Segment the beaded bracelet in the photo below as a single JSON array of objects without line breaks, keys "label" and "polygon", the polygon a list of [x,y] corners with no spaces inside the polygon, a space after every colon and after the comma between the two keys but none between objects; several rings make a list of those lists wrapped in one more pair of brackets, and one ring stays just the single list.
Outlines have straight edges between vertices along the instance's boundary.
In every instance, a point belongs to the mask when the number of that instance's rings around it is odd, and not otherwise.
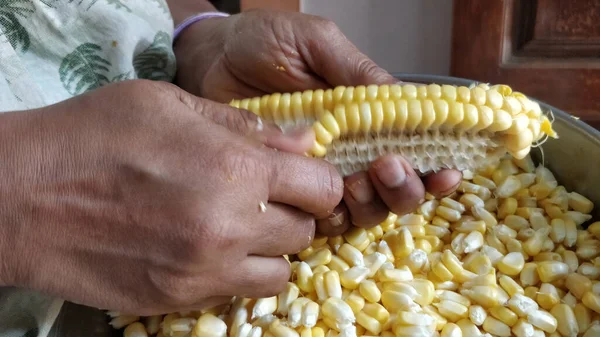
[{"label": "beaded bracelet", "polygon": [[195,23],[205,19],[217,17],[226,17],[231,16],[227,13],[221,12],[203,12],[188,18],[181,23],[177,26],[174,32],[173,41],[175,41],[182,32],[189,26]]}]

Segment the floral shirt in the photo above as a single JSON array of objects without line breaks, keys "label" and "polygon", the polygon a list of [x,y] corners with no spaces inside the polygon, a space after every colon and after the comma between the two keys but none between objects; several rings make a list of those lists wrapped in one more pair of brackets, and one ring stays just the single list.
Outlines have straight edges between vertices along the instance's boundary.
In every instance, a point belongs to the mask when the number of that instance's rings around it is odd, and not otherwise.
[{"label": "floral shirt", "polygon": [[[175,56],[172,49],[173,21],[165,0],[0,0],[0,113],[37,108],[53,104],[113,82],[138,78],[163,81],[172,81],[176,70]],[[46,337],[56,319],[62,305],[62,300],[27,290],[11,288],[0,288],[0,337]]]}]

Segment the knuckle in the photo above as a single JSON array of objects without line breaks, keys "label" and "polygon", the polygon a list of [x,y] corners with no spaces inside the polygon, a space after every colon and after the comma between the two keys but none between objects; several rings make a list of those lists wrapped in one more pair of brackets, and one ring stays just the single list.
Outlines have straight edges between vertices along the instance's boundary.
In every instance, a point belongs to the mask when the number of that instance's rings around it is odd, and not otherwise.
[{"label": "knuckle", "polygon": [[227,148],[220,151],[220,161],[221,171],[226,177],[245,178],[252,177],[256,178],[256,176],[261,170],[261,161],[257,158],[257,154],[247,151],[240,151],[240,149]]},{"label": "knuckle", "polygon": [[331,210],[339,204],[343,196],[344,185],[342,177],[334,166],[322,161],[318,176],[319,186],[321,190],[319,194],[315,196],[318,200],[319,204],[322,204],[327,210]]},{"label": "knuckle", "polygon": [[319,22],[320,30],[327,34],[332,35],[336,35],[340,33],[340,30],[338,26],[335,22],[330,19],[322,17],[319,17]]},{"label": "knuckle", "polygon": [[378,72],[379,68],[375,62],[368,58],[361,55],[360,59],[358,60],[357,67],[358,73],[363,74],[373,74]]}]

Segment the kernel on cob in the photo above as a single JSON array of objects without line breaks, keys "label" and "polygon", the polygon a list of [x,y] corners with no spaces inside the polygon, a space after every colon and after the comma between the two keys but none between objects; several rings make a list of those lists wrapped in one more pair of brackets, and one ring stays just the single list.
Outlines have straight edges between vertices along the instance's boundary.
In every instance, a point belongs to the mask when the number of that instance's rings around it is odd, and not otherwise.
[{"label": "kernel on cob", "polygon": [[532,146],[546,136],[557,137],[548,118],[542,113],[538,104],[519,92],[514,92],[506,85],[490,86],[483,84],[471,87],[433,84],[420,86],[405,84],[395,85],[345,87],[341,86],[326,90],[308,90],[303,92],[281,93],[230,101],[230,105],[249,110],[266,120],[272,121],[282,127],[311,124],[316,134],[316,140],[308,155],[321,157],[335,165],[344,176],[366,169],[371,161],[383,154],[392,153],[403,155],[417,171],[423,174],[445,168],[471,171],[496,163],[507,152],[517,159],[522,159],[529,153]]}]

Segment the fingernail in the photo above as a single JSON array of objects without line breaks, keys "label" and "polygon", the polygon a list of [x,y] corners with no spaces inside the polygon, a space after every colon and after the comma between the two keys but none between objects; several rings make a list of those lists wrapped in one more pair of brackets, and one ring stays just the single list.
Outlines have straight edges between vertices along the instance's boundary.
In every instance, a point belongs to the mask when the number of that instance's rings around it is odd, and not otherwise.
[{"label": "fingernail", "polygon": [[400,161],[397,157],[393,156],[388,156],[379,161],[375,166],[377,176],[384,186],[388,188],[396,188],[400,186],[405,182],[406,178],[406,173]]},{"label": "fingernail", "polygon": [[279,128],[283,134],[292,137],[300,137],[306,134],[311,128],[307,126],[279,126]]},{"label": "fingernail", "polygon": [[371,202],[374,198],[373,191],[365,180],[360,179],[350,184],[347,188],[352,196],[358,203],[363,204],[367,204]]},{"label": "fingernail", "polygon": [[441,192],[440,195],[443,196],[441,197],[446,196],[454,192],[458,187],[461,183],[463,181],[460,181],[458,182],[450,188]]},{"label": "fingernail", "polygon": [[337,227],[343,225],[345,218],[343,213],[335,214],[334,212],[328,219],[329,222],[332,227]]}]

